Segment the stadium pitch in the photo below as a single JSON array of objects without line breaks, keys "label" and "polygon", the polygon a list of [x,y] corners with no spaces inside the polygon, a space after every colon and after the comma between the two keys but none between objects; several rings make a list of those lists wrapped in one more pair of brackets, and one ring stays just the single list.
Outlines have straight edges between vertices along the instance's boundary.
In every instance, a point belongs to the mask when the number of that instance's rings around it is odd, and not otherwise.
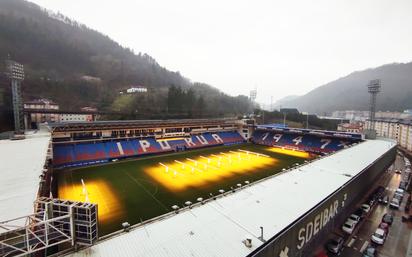
[{"label": "stadium pitch", "polygon": [[220,190],[228,191],[239,186],[238,184],[244,185],[246,181],[252,182],[277,173],[297,163],[301,163],[311,157],[306,153],[279,149],[251,144],[213,147],[164,155],[157,155],[102,165],[58,171],[58,197],[62,199],[93,202],[98,204],[99,220],[99,234],[104,235],[121,229],[121,223],[126,221],[133,225],[171,211],[173,205],[184,206],[188,200],[195,204],[198,198],[206,199],[218,194]]}]

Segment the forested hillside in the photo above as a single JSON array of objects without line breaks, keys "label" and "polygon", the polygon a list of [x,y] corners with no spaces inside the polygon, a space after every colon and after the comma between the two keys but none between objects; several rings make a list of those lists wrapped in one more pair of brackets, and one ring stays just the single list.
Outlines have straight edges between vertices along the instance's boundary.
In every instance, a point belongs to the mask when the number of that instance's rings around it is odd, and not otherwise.
[{"label": "forested hillside", "polygon": [[[131,50],[120,45],[108,37],[60,14],[51,13],[32,3],[21,0],[0,0],[0,71],[4,71],[4,61],[9,55],[15,60],[25,65],[26,77],[23,86],[25,100],[42,97],[49,98],[59,103],[62,109],[77,109],[83,106],[96,106],[99,110],[124,112],[119,118],[140,118],[149,115],[169,113],[174,116],[188,116],[192,115],[217,116],[237,114],[250,111],[251,105],[246,97],[233,97],[222,94],[219,90],[201,83],[195,84],[177,72],[170,71],[158,64],[154,58],[145,53],[135,53]],[[148,88],[148,93],[144,95],[120,95],[119,91],[132,85],[140,85]],[[192,98],[181,104],[173,103],[174,99],[167,99],[174,94],[167,91],[172,87],[181,90]],[[7,91],[7,83],[1,81],[0,88]],[[7,108],[3,105],[2,109]]]}]

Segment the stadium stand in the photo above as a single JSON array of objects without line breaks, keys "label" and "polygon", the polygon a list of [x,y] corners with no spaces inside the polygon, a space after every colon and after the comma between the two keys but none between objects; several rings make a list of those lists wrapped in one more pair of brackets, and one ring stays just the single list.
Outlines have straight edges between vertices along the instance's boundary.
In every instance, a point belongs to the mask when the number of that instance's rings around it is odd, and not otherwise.
[{"label": "stadium stand", "polygon": [[101,142],[73,143],[62,143],[54,145],[54,150],[53,163],[55,167],[60,167],[81,166],[110,161],[110,160],[143,155],[185,150],[220,145],[228,145],[242,143],[245,141],[238,132],[233,131],[227,132],[204,133],[185,138],[179,138],[163,139],[157,140],[153,138],[135,139],[124,139]]},{"label": "stadium stand", "polygon": [[277,146],[289,148],[298,149],[309,152],[319,153],[323,153],[334,152],[352,144],[361,141],[357,139],[329,137],[314,135],[306,134],[288,133],[284,133],[275,131],[261,130],[257,129],[254,133],[252,137],[251,141],[256,144],[271,146]]}]

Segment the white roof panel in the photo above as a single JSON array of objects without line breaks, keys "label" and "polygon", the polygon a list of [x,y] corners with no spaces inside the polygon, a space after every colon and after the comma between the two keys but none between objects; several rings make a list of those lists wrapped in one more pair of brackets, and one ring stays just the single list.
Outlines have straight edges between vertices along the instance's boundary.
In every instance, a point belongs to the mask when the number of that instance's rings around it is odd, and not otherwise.
[{"label": "white roof panel", "polygon": [[33,203],[36,198],[40,179],[39,176],[42,172],[43,166],[45,162],[50,136],[33,137],[22,140],[0,140],[0,221],[4,221],[31,214],[33,213]]}]

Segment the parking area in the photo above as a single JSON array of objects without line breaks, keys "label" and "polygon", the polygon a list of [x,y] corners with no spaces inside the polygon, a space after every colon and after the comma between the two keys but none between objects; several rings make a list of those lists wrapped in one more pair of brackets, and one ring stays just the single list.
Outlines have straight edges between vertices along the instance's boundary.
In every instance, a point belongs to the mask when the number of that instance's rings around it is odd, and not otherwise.
[{"label": "parking area", "polygon": [[[390,167],[373,188],[370,189],[369,194],[357,205],[360,206],[364,203],[370,203],[371,209],[367,212],[358,210],[357,214],[361,213],[362,218],[356,225],[350,226],[353,221],[349,221],[345,229],[348,233],[344,232],[342,227],[337,228],[330,238],[343,238],[343,247],[338,250],[339,254],[334,254],[328,251],[328,256],[339,256],[346,257],[369,256],[392,257],[408,257],[412,256],[412,250],[407,249],[412,247],[412,222],[401,221],[403,216],[409,216],[409,195],[405,190],[403,198],[399,209],[393,208],[389,205],[393,198],[396,198],[400,196],[394,197],[397,189],[402,181],[410,181],[408,169],[406,168],[405,161],[403,156],[398,155],[394,164]],[[387,227],[381,224],[382,218],[385,214],[389,214],[393,215],[393,219],[392,224]],[[374,195],[380,195],[380,201],[377,200],[370,202]],[[370,250],[370,255],[363,255],[366,249]],[[377,231],[374,242],[370,238]],[[382,232],[385,235],[379,239],[379,233]],[[384,228],[379,232],[377,230],[381,225]],[[381,187],[380,193],[376,193],[378,187]],[[384,241],[382,245],[375,243]],[[408,204],[407,210],[405,213],[405,208]],[[374,250],[367,248],[376,248]]]}]

